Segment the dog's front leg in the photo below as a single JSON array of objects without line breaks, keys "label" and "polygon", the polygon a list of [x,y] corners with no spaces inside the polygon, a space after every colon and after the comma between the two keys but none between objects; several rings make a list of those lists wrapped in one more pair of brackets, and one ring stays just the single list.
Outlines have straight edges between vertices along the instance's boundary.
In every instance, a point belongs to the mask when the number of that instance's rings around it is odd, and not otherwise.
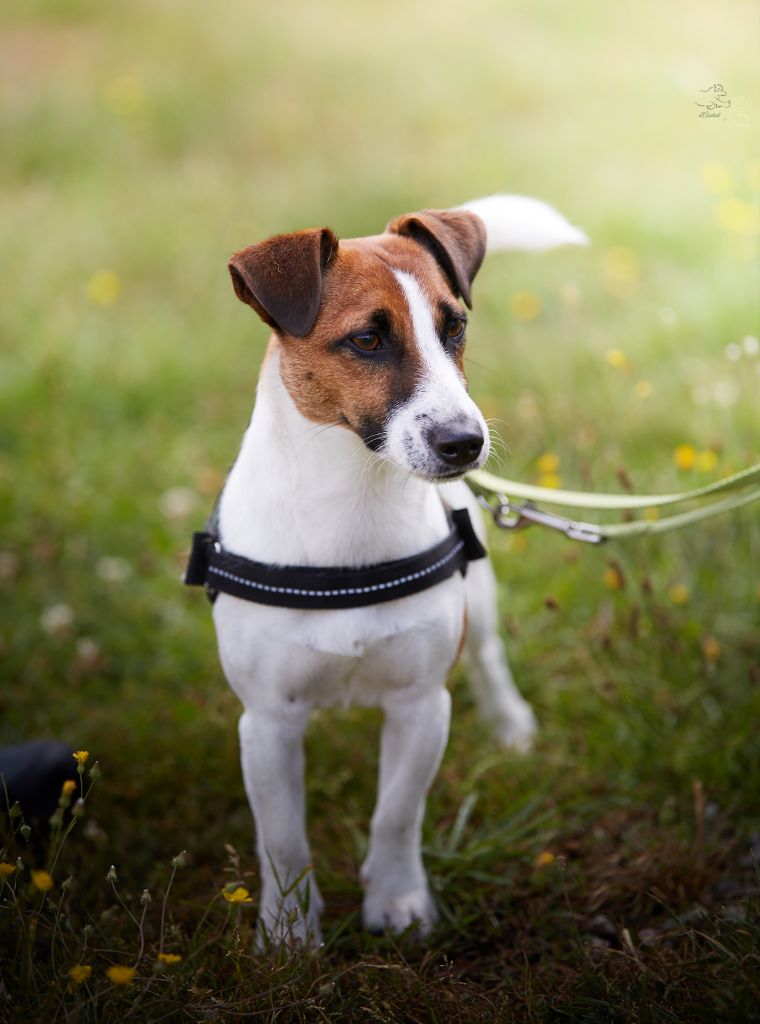
[{"label": "dog's front leg", "polygon": [[259,941],[261,945],[306,943],[318,945],[321,940],[319,919],[323,904],[314,878],[305,826],[303,736],[308,719],[308,708],[276,713],[258,709],[245,711],[239,722],[242,767],[246,790],[255,820],[262,887],[259,916]]},{"label": "dog's front leg", "polygon": [[451,702],[449,693],[443,685],[439,689],[414,697],[404,693],[393,694],[385,703],[386,717],[382,735],[378,802],[372,819],[369,852],[360,871],[365,892],[363,912],[365,926],[372,930],[390,929],[399,932],[416,923],[419,935],[426,935],[435,923],[436,915],[421,857],[421,833],[426,796],[439,765],[447,742]]}]

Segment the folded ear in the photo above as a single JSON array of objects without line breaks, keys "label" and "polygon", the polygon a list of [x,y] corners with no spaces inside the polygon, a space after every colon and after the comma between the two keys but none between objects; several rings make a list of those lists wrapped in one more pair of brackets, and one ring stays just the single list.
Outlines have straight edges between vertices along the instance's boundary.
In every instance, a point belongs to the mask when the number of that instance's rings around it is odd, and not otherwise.
[{"label": "folded ear", "polygon": [[230,259],[229,269],[236,294],[240,300],[250,305],[264,321],[276,330],[298,337],[303,337],[311,331],[319,311],[322,291],[323,275],[337,249],[338,240],[329,228],[321,228],[280,235],[236,252]]},{"label": "folded ear", "polygon": [[475,214],[458,210],[424,210],[419,212],[400,216],[389,223],[386,231],[410,237],[424,247],[434,256],[449,280],[454,291],[471,307],[471,284],[486,254],[486,230],[483,221]]}]

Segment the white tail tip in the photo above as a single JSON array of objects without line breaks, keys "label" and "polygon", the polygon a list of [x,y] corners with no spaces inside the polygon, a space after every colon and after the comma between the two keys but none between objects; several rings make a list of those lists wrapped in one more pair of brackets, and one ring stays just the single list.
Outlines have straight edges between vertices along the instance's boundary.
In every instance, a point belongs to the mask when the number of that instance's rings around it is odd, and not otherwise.
[{"label": "white tail tip", "polygon": [[497,194],[468,202],[456,208],[468,211],[480,217],[485,224],[487,235],[487,251],[512,250],[542,251],[565,245],[584,245],[589,243],[588,236],[547,203],[537,199],[516,195]]}]

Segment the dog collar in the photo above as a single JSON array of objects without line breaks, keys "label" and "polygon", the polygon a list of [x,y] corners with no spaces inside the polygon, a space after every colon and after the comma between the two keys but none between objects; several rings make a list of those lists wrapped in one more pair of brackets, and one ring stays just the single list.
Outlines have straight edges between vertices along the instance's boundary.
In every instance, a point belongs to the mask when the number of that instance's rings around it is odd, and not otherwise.
[{"label": "dog collar", "polygon": [[450,510],[451,531],[446,538],[433,547],[417,555],[360,568],[281,566],[259,562],[225,551],[217,534],[210,532],[194,532],[192,548],[184,581],[188,585],[203,585],[212,603],[220,592],[261,604],[302,609],[341,609],[365,606],[389,601],[425,590],[443,581],[458,571],[465,575],[468,562],[485,557],[486,552],[475,533],[467,509]]}]

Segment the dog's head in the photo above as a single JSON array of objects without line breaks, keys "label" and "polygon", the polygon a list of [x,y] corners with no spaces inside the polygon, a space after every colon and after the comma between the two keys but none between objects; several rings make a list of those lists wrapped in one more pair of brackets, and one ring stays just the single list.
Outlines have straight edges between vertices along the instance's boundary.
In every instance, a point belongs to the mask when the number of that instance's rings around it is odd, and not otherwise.
[{"label": "dog's head", "polygon": [[273,328],[281,343],[281,375],[300,413],[315,423],[336,424],[353,431],[371,451],[413,474],[429,480],[452,479],[483,465],[489,453],[488,432],[482,416],[469,396],[463,366],[467,316],[459,300],[471,306],[471,284],[486,252],[486,227],[479,216],[463,210],[427,210],[393,219],[381,236],[339,241],[327,227],[278,236],[237,252],[228,264],[237,296]]}]

